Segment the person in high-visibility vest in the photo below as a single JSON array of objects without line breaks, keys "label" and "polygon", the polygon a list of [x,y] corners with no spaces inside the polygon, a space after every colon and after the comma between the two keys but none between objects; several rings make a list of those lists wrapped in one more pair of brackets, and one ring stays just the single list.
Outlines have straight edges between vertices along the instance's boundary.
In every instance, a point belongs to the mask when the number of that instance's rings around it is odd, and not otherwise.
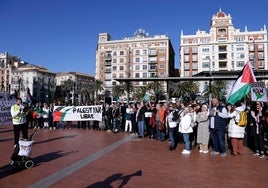
[{"label": "person in high-visibility vest", "polygon": [[24,108],[24,107],[22,104],[22,99],[20,98],[18,98],[16,102],[11,108],[11,113],[13,125],[14,135],[14,145],[17,145],[19,141],[20,133],[20,131],[22,131],[23,139],[28,139],[28,126],[26,122],[26,114]]}]

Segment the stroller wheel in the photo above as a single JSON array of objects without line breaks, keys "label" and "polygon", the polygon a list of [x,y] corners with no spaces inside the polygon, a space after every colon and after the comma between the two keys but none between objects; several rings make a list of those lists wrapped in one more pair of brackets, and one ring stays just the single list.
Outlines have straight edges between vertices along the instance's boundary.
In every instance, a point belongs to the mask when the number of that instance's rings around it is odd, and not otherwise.
[{"label": "stroller wheel", "polygon": [[34,166],[34,162],[31,160],[27,160],[25,163],[25,168],[28,168],[26,169],[31,168]]}]

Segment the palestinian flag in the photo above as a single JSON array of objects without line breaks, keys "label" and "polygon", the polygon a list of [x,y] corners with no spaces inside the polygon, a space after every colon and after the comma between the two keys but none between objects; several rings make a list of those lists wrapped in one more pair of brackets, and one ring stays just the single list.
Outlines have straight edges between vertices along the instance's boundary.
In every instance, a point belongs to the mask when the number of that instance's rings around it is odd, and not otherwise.
[{"label": "palestinian flag", "polygon": [[235,82],[232,87],[227,98],[227,103],[234,104],[239,101],[250,92],[251,88],[251,83],[257,82],[256,81],[256,79],[252,70],[252,68],[250,62],[248,62],[244,67],[241,73],[241,74]]}]

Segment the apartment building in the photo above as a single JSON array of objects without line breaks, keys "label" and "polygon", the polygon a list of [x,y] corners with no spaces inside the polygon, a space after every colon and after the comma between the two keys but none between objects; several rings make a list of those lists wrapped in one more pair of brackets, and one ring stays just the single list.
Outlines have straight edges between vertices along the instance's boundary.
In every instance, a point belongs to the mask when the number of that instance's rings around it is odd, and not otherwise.
[{"label": "apartment building", "polygon": [[[94,77],[84,73],[76,72],[59,72],[58,74],[57,72],[55,79],[57,89],[58,88],[56,93],[61,94],[63,91],[65,89],[60,87],[62,86],[67,82],[73,85],[68,89],[70,90],[67,97],[65,98],[65,102],[72,104],[84,104],[89,102],[89,99],[86,97],[93,98],[96,96],[88,96],[84,93],[82,91],[86,86],[89,90],[88,86],[89,88],[91,81],[94,81]],[[93,86],[92,86],[90,94],[93,95],[94,95],[94,93]],[[71,101],[67,101],[68,99],[67,100],[68,97],[72,100]]]},{"label": "apartment building", "polygon": [[[160,77],[169,77],[174,76],[175,72],[174,63],[174,57],[175,55],[173,47],[169,38],[167,35],[158,35],[150,36],[144,29],[140,29],[135,32],[133,37],[127,37],[120,40],[112,40],[109,33],[100,33],[98,37],[98,41],[96,53],[96,67],[95,78],[103,82],[104,88],[106,93],[110,93],[113,86],[120,84],[114,79],[123,78],[144,78],[144,81],[138,82],[133,82],[134,87],[146,86],[148,83],[145,78]],[[166,84],[167,83],[163,82],[165,88]]]},{"label": "apartment building", "polygon": [[232,22],[232,18],[230,14],[227,14],[220,9],[216,14],[212,16],[209,33],[205,31],[198,30],[195,35],[186,35],[181,32],[180,47],[180,65],[181,71],[180,73],[182,77],[190,77],[203,71],[223,71],[241,70],[246,62],[250,61],[255,70],[268,70],[267,49],[267,31],[266,26],[257,31],[248,31],[246,26],[243,32],[235,28]]},{"label": "apartment building", "polygon": [[15,91],[19,91],[19,95],[23,100],[27,100],[29,96],[29,91],[32,98],[32,102],[40,102],[45,103],[43,102],[49,103],[54,102],[55,82],[55,76],[56,74],[51,72],[47,69],[44,67],[42,67],[30,64],[25,64],[12,71],[10,93],[15,93]]},{"label": "apartment building", "polygon": [[7,52],[3,52],[5,53],[0,53],[0,78],[1,88],[0,90],[1,92],[10,93],[11,81],[11,76],[12,70],[16,69],[21,65],[27,63],[21,63],[20,58],[20,57],[12,55]]}]

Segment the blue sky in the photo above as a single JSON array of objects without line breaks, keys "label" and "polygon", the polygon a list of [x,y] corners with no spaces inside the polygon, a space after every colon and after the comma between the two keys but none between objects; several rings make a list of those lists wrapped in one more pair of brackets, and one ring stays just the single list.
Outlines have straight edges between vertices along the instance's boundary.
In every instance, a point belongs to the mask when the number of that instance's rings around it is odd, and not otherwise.
[{"label": "blue sky", "polygon": [[264,25],[268,25],[268,5],[267,0],[257,0],[253,1],[245,0],[169,0],[137,0],[133,1],[129,0],[71,0],[0,0],[0,16],[1,20],[0,27],[0,53],[7,51],[10,55],[20,56],[22,61],[37,65],[43,66],[54,72],[66,72],[73,71],[85,73],[95,76],[95,58],[98,33],[109,32],[113,40],[132,36],[137,29],[142,28],[151,35],[162,34],[167,34],[170,38],[176,54],[176,67],[178,67],[179,61],[179,52],[180,34],[183,29],[184,35],[194,34],[199,29],[209,32],[209,26],[212,16],[218,12],[220,8],[226,13],[232,15],[234,27],[243,31],[246,25],[249,31],[253,31],[260,30]]}]

